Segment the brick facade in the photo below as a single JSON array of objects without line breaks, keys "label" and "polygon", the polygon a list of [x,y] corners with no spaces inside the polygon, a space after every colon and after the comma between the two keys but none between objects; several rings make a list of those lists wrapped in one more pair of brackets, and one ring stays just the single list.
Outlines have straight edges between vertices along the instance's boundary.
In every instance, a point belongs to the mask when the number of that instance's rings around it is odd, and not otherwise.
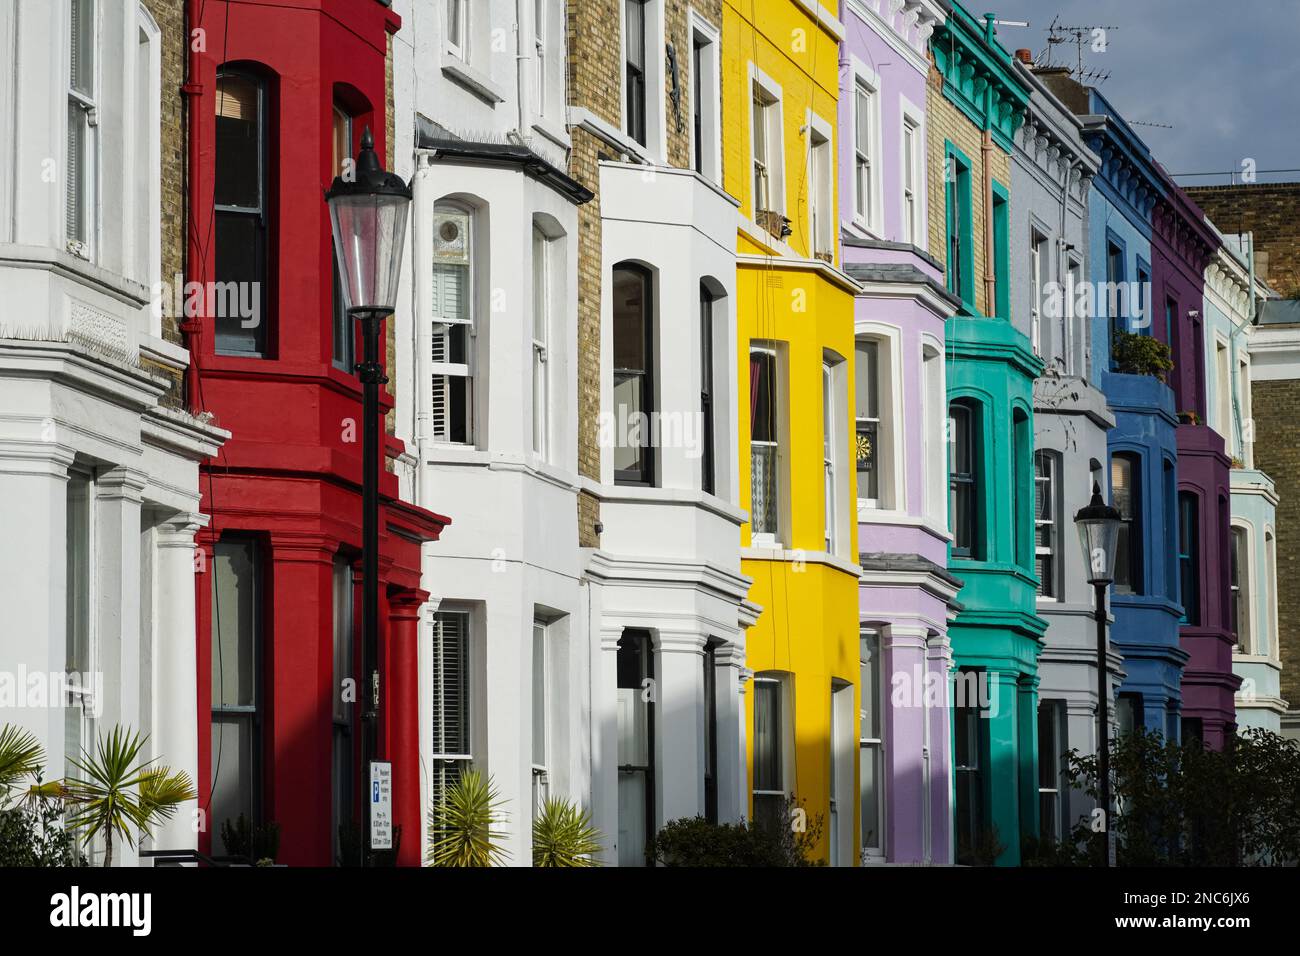
[{"label": "brick facade", "polygon": [[[187,226],[185,184],[186,151],[184,85],[187,38],[183,0],[145,0],[145,5],[159,27],[161,35],[161,102],[160,106],[161,168],[161,277],[167,289],[184,270],[185,233]],[[161,402],[174,408],[183,405],[183,381],[179,373],[143,360],[151,372],[167,378],[173,383]],[[170,343],[183,344],[176,316],[172,315],[171,296],[164,295],[162,335]]]},{"label": "brick facade", "polygon": [[1254,232],[1257,253],[1256,273],[1284,298],[1300,294],[1300,222],[1294,213],[1300,208],[1300,182],[1186,188],[1186,192],[1223,233]]},{"label": "brick facade", "polygon": [[[594,199],[578,208],[579,223],[578,304],[578,465],[581,476],[600,481],[601,456],[599,441],[600,389],[602,242],[599,161],[619,158],[618,146],[582,127],[573,127],[568,173],[594,193]],[[567,0],[567,82],[570,105],[583,108],[616,129],[621,127],[624,65],[622,61],[622,0]],[[691,38],[689,32],[689,9],[717,26],[721,26],[721,0],[664,0],[665,47],[671,43],[677,58],[681,121],[680,129],[671,99],[672,71],[665,69],[663,99],[669,164],[678,168],[690,165]],[[598,500],[584,492],[579,495],[579,542],[581,547],[598,547],[600,542],[595,529],[600,519]]]},{"label": "brick facade", "polygon": [[1300,414],[1300,379],[1252,382],[1252,409],[1256,428],[1255,465],[1274,479],[1279,499],[1276,511],[1276,563],[1278,634],[1281,665],[1281,694],[1293,710],[1300,706]]},{"label": "brick facade", "polygon": [[987,273],[986,241],[987,185],[985,166],[986,161],[992,178],[1010,189],[1010,156],[995,146],[983,153],[983,133],[955,106],[943,95],[943,76],[932,64],[927,82],[928,172],[928,223],[931,253],[947,268],[945,186],[945,140],[956,146],[970,159],[974,277],[977,309],[984,315],[995,315],[994,303],[989,303],[985,284]]}]

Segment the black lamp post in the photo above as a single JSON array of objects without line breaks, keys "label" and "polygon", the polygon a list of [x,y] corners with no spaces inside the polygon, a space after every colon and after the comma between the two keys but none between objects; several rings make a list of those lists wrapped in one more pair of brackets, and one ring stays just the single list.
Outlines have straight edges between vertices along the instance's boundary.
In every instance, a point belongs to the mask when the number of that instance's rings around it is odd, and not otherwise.
[{"label": "black lamp post", "polygon": [[1077,512],[1075,517],[1089,582],[1094,586],[1098,665],[1099,735],[1098,761],[1104,829],[1103,866],[1111,866],[1114,847],[1111,822],[1111,787],[1109,769],[1109,689],[1106,630],[1106,589],[1113,582],[1116,548],[1121,517],[1118,510],[1106,504],[1101,497],[1098,483],[1094,481],[1092,498],[1089,504]]},{"label": "black lamp post", "polygon": [[[363,603],[362,676],[364,708],[362,715],[363,768],[367,774],[378,755],[377,719],[379,710],[378,575],[379,386],[387,381],[378,352],[384,318],[395,310],[403,247],[412,192],[406,183],[394,174],[384,171],[374,150],[373,138],[368,128],[364,131],[354,171],[336,178],[326,196],[346,313],[360,321],[363,337],[363,361],[355,367],[363,384]],[[363,822],[364,838],[363,866],[372,863],[371,829],[368,816]]]}]

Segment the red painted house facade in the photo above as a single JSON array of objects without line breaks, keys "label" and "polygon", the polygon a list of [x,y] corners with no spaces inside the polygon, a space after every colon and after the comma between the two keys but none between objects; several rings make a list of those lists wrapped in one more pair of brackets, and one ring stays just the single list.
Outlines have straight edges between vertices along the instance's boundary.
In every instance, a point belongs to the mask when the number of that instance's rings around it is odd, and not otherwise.
[{"label": "red painted house facade", "polygon": [[[362,393],[353,366],[357,344],[350,324],[335,312],[330,224],[323,193],[369,126],[380,158],[386,156],[386,48],[400,22],[380,0],[192,0],[186,5],[191,44],[186,91],[190,212],[186,280],[209,292],[207,312],[184,323],[194,361],[187,390],[194,410],[210,412],[234,436],[202,472],[203,506],[212,523],[201,535],[197,583],[200,806],[208,811],[200,851],[224,854],[220,825],[241,815],[281,827],[279,863],[329,866],[359,837],[363,808],[360,759],[360,612]],[[380,470],[380,756],[393,762],[395,823],[403,829],[398,862],[418,864],[420,844],[417,622],[427,595],[420,588],[420,543],[436,539],[448,519],[399,500],[396,475]],[[389,458],[403,451],[391,435],[384,444]],[[381,416],[393,405],[382,389]]]}]

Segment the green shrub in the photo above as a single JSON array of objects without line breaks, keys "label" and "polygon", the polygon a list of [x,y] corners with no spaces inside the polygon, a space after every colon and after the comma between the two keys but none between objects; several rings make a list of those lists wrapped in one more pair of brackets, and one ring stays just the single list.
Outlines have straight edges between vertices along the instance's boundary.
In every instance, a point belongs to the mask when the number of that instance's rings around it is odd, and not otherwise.
[{"label": "green shrub", "polygon": [[1128,374],[1149,375],[1164,383],[1167,372],[1174,368],[1170,347],[1152,336],[1130,333],[1116,329],[1112,337],[1112,356],[1117,371]]},{"label": "green shrub", "polygon": [[799,867],[824,865],[824,861],[814,857],[823,829],[823,815],[808,817],[801,801],[787,801],[781,819],[791,820],[791,825],[778,827],[763,826],[751,821],[735,823],[711,823],[701,816],[670,821],[655,837],[646,854],[657,865],[679,867]]},{"label": "green shrub", "polygon": [[259,864],[266,859],[274,863],[278,855],[280,840],[280,825],[274,821],[261,824],[252,824],[245,814],[241,813],[234,821],[228,819],[222,822],[221,835],[227,855],[247,860],[252,863]]}]

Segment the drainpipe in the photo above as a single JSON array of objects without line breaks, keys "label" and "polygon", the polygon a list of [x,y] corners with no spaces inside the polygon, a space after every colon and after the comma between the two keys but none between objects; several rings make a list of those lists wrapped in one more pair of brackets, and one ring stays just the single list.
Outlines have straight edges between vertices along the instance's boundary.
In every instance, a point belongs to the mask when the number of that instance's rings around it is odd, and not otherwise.
[{"label": "drainpipe", "polygon": [[[985,238],[985,273],[984,280],[986,303],[986,315],[996,314],[996,267],[994,251],[994,237],[992,179],[990,162],[994,147],[988,118],[991,114],[993,90],[990,85],[985,92],[985,111],[981,143],[981,156],[983,171]],[[995,30],[994,26],[995,14],[984,14],[986,39],[990,46],[994,43]]]},{"label": "drainpipe", "polygon": [[516,45],[515,66],[516,74],[517,128],[519,135],[523,138],[525,131],[524,80],[523,76],[525,55],[523,49],[522,20],[524,13],[524,0],[516,0],[516,12],[514,30]]},{"label": "drainpipe", "polygon": [[1230,337],[1230,380],[1233,409],[1233,422],[1237,443],[1243,465],[1248,463],[1241,417],[1242,411],[1238,401],[1239,391],[1238,387],[1239,365],[1237,358],[1236,337],[1257,321],[1255,291],[1255,265],[1253,231],[1242,234],[1243,238],[1248,237],[1249,243],[1247,254],[1247,261],[1249,277],[1248,298],[1248,313],[1246,323],[1239,325],[1234,322],[1234,328]]},{"label": "drainpipe", "polygon": [[[196,99],[202,94],[202,85],[196,80],[200,67],[200,55],[190,37],[200,21],[198,0],[187,0],[185,8],[185,34],[187,49],[182,87],[182,126],[187,142],[187,158],[184,174],[184,193],[188,207],[185,212],[186,236],[182,245],[183,267],[186,281],[197,281],[196,273],[206,271],[206,263],[196,262],[191,253],[191,236],[195,234],[193,223],[195,212],[200,206],[195,172],[199,167],[199,139],[194,123]],[[192,414],[203,410],[197,407],[201,394],[199,386],[199,353],[201,346],[201,323],[197,317],[185,317],[183,313],[176,316],[183,346],[189,351],[189,361],[184,375],[185,405]]]}]

